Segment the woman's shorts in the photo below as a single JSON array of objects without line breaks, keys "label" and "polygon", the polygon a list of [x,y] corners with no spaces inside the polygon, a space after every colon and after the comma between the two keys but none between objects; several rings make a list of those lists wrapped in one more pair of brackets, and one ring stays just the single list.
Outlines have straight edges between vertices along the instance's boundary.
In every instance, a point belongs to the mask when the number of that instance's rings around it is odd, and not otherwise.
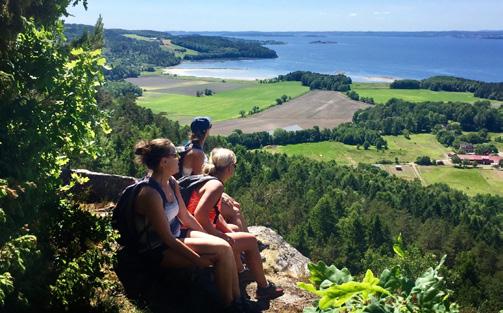
[{"label": "woman's shorts", "polygon": [[[148,250],[139,254],[145,264],[149,266],[159,266],[163,259],[164,255],[169,248],[163,243],[161,243],[161,245],[155,248]],[[180,239],[187,238],[187,237],[189,233],[190,229],[185,228],[180,230],[180,235],[176,238]]]}]

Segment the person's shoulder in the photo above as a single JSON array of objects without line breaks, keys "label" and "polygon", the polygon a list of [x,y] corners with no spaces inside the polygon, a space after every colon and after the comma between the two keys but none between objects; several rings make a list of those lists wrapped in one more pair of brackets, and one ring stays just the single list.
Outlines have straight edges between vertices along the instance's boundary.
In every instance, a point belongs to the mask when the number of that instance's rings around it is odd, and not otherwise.
[{"label": "person's shoulder", "polygon": [[205,185],[205,188],[209,191],[216,191],[223,192],[224,188],[223,184],[217,179],[211,179],[213,180],[209,180]]},{"label": "person's shoulder", "polygon": [[179,188],[179,184],[176,178],[172,176],[169,179],[169,183],[172,187]]},{"label": "person's shoulder", "polygon": [[138,201],[145,202],[161,201],[162,203],[162,199],[158,191],[154,188],[148,185],[144,185],[146,186],[142,186],[142,187],[138,194],[137,199]]}]

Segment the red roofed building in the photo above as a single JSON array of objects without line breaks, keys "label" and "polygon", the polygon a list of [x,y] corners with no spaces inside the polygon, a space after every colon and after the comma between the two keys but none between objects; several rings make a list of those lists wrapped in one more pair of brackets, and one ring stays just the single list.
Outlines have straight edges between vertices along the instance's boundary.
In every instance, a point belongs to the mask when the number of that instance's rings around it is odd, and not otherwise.
[{"label": "red roofed building", "polygon": [[467,160],[472,162],[476,162],[479,164],[489,165],[494,164],[498,164],[502,158],[502,157],[495,155],[486,155],[466,154],[459,154],[457,155],[463,162],[463,160]]}]

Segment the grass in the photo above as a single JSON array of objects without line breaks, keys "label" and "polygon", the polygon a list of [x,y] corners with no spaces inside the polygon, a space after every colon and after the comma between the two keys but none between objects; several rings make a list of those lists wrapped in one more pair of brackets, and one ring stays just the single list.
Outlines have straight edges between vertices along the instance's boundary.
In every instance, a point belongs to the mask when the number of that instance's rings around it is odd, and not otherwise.
[{"label": "grass", "polygon": [[155,67],[154,66],[155,70],[154,72],[145,71],[142,71],[140,74],[140,76],[154,76],[163,75],[164,67],[156,66]]},{"label": "grass", "polygon": [[124,34],[123,36],[134,39],[139,40],[145,41],[149,41],[151,42],[156,40],[158,40],[150,37],[141,36],[136,34]]},{"label": "grass", "polygon": [[374,146],[368,150],[361,148],[358,150],[356,146],[346,145],[342,143],[325,141],[326,142],[296,144],[284,146],[278,146],[272,149],[273,152],[285,153],[289,155],[301,155],[318,160],[325,161],[334,160],[340,164],[375,163],[384,159],[395,161],[396,156],[401,163],[416,161],[417,156],[426,155],[434,159],[445,159],[445,154],[451,150],[439,144],[434,135],[428,134],[413,134],[409,140],[401,136],[383,136],[388,143],[389,150],[377,151]]},{"label": "grass", "polygon": [[361,96],[374,98],[376,103],[385,103],[392,98],[398,98],[412,102],[435,101],[442,101],[446,102],[450,101],[455,102],[462,102],[473,103],[482,100],[488,100],[475,97],[472,93],[466,92],[456,92],[434,91],[423,89],[416,90],[394,89],[389,89],[389,84],[385,83],[353,83],[350,88],[356,92]]},{"label": "grass", "polygon": [[[395,156],[399,158],[399,162],[413,162],[420,155],[427,155],[435,159],[446,158],[442,155],[450,151],[438,143],[432,134],[417,134],[411,136],[410,141],[401,136],[385,136],[389,146],[388,151],[378,152],[375,148],[367,150],[361,149],[357,151],[356,147],[336,142],[326,142],[298,144],[268,148],[266,151],[284,153],[291,155],[301,155],[322,161],[334,160],[340,165],[355,165],[359,163],[374,163],[383,159],[394,161]],[[474,168],[460,169],[448,166],[417,166],[420,175],[424,184],[444,183],[455,189],[462,191],[472,196],[478,193],[488,193],[503,196],[503,172],[492,169]],[[390,173],[404,179],[411,180],[417,178],[416,174],[411,165],[402,165],[402,171],[396,171],[395,165],[381,165],[380,167]]]},{"label": "grass", "polygon": [[[175,54],[175,56],[182,58],[182,60],[185,55],[195,55],[199,54],[199,52],[194,50],[189,49],[172,43],[170,39],[166,39],[162,40],[163,45],[161,46],[162,48]],[[183,50],[181,49],[185,50],[185,52],[181,52],[176,50]]]},{"label": "grass", "polygon": [[139,99],[139,105],[149,108],[156,113],[164,113],[171,119],[178,120],[200,115],[206,115],[211,117],[215,121],[219,121],[239,117],[241,109],[248,112],[255,106],[264,109],[275,103],[275,100],[283,95],[289,96],[293,98],[301,95],[309,91],[308,87],[303,86],[298,82],[281,82],[273,84],[255,84],[255,86],[220,92],[212,96],[199,97],[183,95],[149,92]]},{"label": "grass", "polygon": [[444,167],[434,166],[432,167],[420,167],[420,173],[427,184],[440,183],[446,183],[451,187],[465,192],[470,195],[489,193],[503,196],[503,172],[490,169],[472,168],[462,169],[451,167]]},{"label": "grass", "polygon": [[488,133],[491,140],[490,143],[494,144],[498,149],[501,152],[503,152],[503,142],[496,142],[494,138],[501,137],[503,138],[503,133],[498,133],[490,132]]}]

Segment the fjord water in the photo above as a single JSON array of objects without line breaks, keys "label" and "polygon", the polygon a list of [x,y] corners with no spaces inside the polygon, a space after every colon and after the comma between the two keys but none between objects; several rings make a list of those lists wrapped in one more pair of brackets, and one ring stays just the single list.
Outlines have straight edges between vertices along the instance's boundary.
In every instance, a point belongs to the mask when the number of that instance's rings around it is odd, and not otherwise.
[{"label": "fjord water", "polygon": [[[308,35],[304,33],[294,33],[287,36],[268,35],[260,36],[235,36],[243,39],[264,40],[275,40],[285,42],[285,45],[268,45],[268,47],[276,51],[279,57],[275,59],[229,60],[193,62],[185,62],[174,68],[190,75],[229,78],[267,78],[297,70],[306,70],[323,73],[344,73],[350,76],[356,81],[386,81],[396,78],[406,78],[421,79],[436,75],[449,75],[492,82],[503,81],[503,40],[474,38],[460,38],[449,36],[410,36],[401,34],[393,35],[379,35],[358,33],[354,35],[327,33]],[[310,42],[314,41],[335,42],[323,44]],[[231,33],[224,36],[233,36]]]}]

